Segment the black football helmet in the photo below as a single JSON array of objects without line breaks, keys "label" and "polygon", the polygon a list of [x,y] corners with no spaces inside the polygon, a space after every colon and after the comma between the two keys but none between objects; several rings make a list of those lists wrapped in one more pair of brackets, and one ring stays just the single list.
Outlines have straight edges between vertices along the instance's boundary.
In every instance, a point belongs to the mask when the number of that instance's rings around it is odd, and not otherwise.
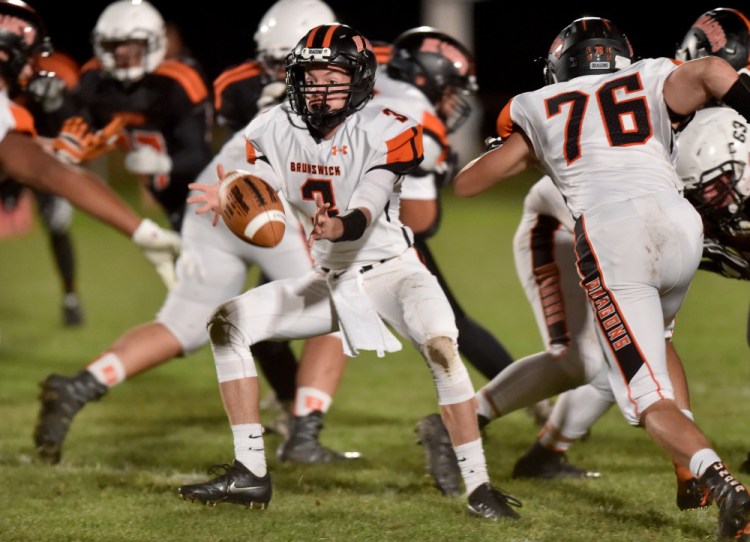
[{"label": "black football helmet", "polygon": [[465,122],[471,112],[469,98],[477,89],[474,58],[470,51],[456,39],[432,27],[423,26],[404,31],[393,43],[391,58],[387,65],[387,72],[390,77],[408,82],[418,87],[435,107],[439,117],[444,121],[449,132],[454,131]]},{"label": "black football helmet", "polygon": [[676,50],[675,58],[682,61],[686,61],[707,56],[718,56],[725,59],[737,70],[747,67],[750,62],[750,22],[742,12],[731,8],[717,8],[706,12],[697,19],[685,36],[681,44]]},{"label": "black football helmet", "polygon": [[49,54],[52,50],[43,21],[32,7],[20,0],[0,0],[0,74],[6,82],[11,97],[17,93],[22,84],[20,80],[23,69],[32,58],[39,54]]},{"label": "black football helmet", "polygon": [[[377,66],[375,54],[370,43],[366,37],[349,26],[341,24],[325,24],[311,29],[298,43],[287,57],[285,66],[287,91],[292,110],[303,118],[308,125],[323,134],[341,122],[344,118],[361,109],[372,96]],[[312,66],[334,66],[345,69],[351,73],[352,79],[350,83],[345,85],[335,85],[335,89],[331,91],[332,85],[307,85],[305,79],[306,69]],[[344,93],[348,94],[344,108],[332,110],[327,106],[327,94],[334,93]],[[321,93],[322,88],[325,96],[322,104],[315,106],[310,110],[307,105],[306,95]]]},{"label": "black football helmet", "polygon": [[584,17],[574,21],[558,34],[550,47],[544,69],[545,84],[552,84],[569,80],[579,76],[610,73],[630,65],[633,60],[633,50],[627,37],[609,20],[597,17]]}]

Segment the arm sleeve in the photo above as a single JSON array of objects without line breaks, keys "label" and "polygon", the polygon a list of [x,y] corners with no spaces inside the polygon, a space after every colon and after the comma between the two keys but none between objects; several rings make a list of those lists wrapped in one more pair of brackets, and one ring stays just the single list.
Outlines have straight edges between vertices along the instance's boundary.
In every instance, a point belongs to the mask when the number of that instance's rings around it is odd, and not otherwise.
[{"label": "arm sleeve", "polygon": [[366,208],[370,213],[373,220],[383,212],[390,199],[394,189],[394,184],[399,180],[400,176],[393,172],[385,169],[375,169],[368,172],[362,179],[352,195],[349,205],[349,209]]}]

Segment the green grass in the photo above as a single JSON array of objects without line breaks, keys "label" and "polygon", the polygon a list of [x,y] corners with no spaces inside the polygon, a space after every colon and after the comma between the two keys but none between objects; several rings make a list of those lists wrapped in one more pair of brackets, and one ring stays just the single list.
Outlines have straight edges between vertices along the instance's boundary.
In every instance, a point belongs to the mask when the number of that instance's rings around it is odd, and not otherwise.
[{"label": "green grass", "polygon": [[[161,304],[165,292],[149,265],[128,240],[79,213],[73,223],[79,258],[80,287],[88,321],[82,329],[68,330],[60,326],[60,295],[47,244],[38,224],[29,236],[0,242],[0,541],[153,541],[157,540],[372,541],[686,541],[714,539],[716,509],[683,514],[674,505],[674,481],[670,462],[642,431],[628,426],[614,409],[594,427],[591,437],[571,450],[570,461],[604,472],[600,480],[551,482],[510,480],[512,465],[531,443],[537,430],[524,412],[515,413],[490,425],[485,448],[493,481],[524,501],[521,522],[492,524],[467,517],[461,500],[441,497],[424,474],[422,449],[414,442],[413,423],[437,407],[430,377],[420,357],[410,347],[382,359],[366,354],[351,360],[329,416],[322,440],[333,448],[362,450],[364,460],[341,466],[290,466],[274,460],[278,436],[267,435],[266,448],[276,494],[265,513],[225,504],[211,509],[179,500],[174,489],[182,483],[204,480],[208,466],[232,460],[231,435],[221,405],[210,351],[207,347],[187,358],[172,361],[112,390],[101,402],[87,406],[74,421],[61,464],[51,467],[36,460],[31,436],[37,412],[37,383],[51,372],[75,373],[131,326],[150,320]],[[517,180],[486,195],[459,201],[446,194],[444,222],[432,248],[458,298],[472,315],[496,334],[516,357],[540,350],[541,342],[512,263],[511,241],[529,180]],[[747,284],[699,272],[680,316],[675,340],[689,375],[696,418],[729,464],[737,467],[750,449],[746,428],[750,365],[744,337],[749,297]],[[127,195],[137,208],[144,210],[131,189]],[[477,388],[484,379],[471,370]]]}]

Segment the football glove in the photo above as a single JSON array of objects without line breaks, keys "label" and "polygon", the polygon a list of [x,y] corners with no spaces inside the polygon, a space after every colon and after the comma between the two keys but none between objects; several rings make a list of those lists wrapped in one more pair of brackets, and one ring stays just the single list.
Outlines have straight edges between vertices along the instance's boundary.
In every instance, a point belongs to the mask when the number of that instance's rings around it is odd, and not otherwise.
[{"label": "football glove", "polygon": [[127,170],[136,174],[153,175],[166,174],[170,172],[172,168],[172,159],[166,154],[160,152],[149,145],[143,145],[127,154],[124,161],[124,165]]},{"label": "football glove", "polygon": [[176,284],[175,261],[180,251],[180,237],[176,232],[165,230],[149,219],[143,219],[132,236],[132,241],[141,248],[145,256],[155,267],[158,274],[168,289],[172,289]]},{"label": "football glove", "polygon": [[53,148],[57,156],[67,163],[78,164],[94,159],[110,151],[115,147],[125,122],[117,116],[107,125],[96,133],[92,132],[84,119],[78,115],[70,118],[65,121],[58,135],[53,142]]},{"label": "football glove", "polygon": [[489,137],[484,140],[485,146],[485,153],[500,147],[503,143],[502,137]]},{"label": "football glove", "polygon": [[705,238],[703,248],[703,256],[699,266],[700,269],[720,274],[726,277],[743,280],[750,280],[750,262],[739,253],[731,248],[720,244],[714,240]]}]

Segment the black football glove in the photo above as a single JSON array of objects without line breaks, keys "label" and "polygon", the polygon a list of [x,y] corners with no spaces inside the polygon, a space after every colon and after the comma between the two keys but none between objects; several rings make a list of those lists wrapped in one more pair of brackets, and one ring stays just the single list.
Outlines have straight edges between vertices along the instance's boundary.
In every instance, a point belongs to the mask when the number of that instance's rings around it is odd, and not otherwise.
[{"label": "black football glove", "polygon": [[750,262],[739,253],[732,249],[720,244],[714,240],[705,238],[703,248],[703,256],[699,266],[700,269],[720,274],[726,277],[742,280],[750,280]]}]

